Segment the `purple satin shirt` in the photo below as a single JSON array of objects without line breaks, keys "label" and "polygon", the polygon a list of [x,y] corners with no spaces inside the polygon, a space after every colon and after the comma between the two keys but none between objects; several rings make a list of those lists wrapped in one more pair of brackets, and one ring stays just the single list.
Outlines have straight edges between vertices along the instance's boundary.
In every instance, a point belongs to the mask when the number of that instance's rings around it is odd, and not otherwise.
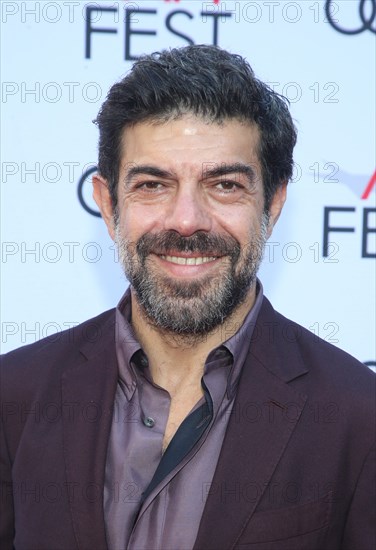
[{"label": "purple satin shirt", "polygon": [[[150,483],[162,457],[162,444],[170,406],[170,397],[167,391],[153,384],[149,372],[147,359],[143,353],[131,327],[131,301],[129,288],[119,303],[116,313],[117,336],[116,341],[119,370],[119,379],[115,398],[113,418],[107,454],[104,495],[104,509],[108,550],[192,550],[207,497],[210,491],[227,490],[211,486],[229,417],[233,408],[237,384],[263,298],[262,284],[258,282],[258,292],[255,304],[236,333],[227,340],[224,333],[224,343],[211,351],[206,360],[203,379],[212,404],[212,416],[209,424],[198,440],[182,459],[143,500],[142,495]],[[203,397],[193,410],[206,401]]]}]

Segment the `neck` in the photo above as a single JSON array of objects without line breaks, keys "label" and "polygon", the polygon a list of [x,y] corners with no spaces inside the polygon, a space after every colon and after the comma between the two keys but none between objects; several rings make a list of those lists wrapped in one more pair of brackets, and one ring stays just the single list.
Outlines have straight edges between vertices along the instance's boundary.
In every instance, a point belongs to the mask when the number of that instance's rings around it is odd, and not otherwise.
[{"label": "neck", "polygon": [[163,331],[152,324],[139,304],[135,292],[131,288],[132,306],[132,323],[133,329],[142,347],[148,358],[150,371],[153,381],[160,386],[173,394],[179,389],[192,385],[200,386],[206,359],[210,351],[235,334],[243,323],[245,318],[255,301],[256,295],[256,285],[253,285],[246,298],[226,320],[226,321],[211,332],[204,335],[180,335]]}]

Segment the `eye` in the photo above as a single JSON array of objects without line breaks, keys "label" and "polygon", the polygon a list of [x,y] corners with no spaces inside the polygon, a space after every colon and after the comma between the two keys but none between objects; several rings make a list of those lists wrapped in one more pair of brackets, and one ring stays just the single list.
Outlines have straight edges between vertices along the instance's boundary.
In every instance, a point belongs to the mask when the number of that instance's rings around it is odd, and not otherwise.
[{"label": "eye", "polygon": [[214,186],[220,191],[226,193],[231,193],[235,192],[240,189],[242,189],[243,186],[238,183],[234,181],[228,180],[223,180],[218,183]]},{"label": "eye", "polygon": [[152,192],[157,191],[163,188],[164,187],[162,183],[157,181],[152,180],[148,180],[140,183],[136,186],[137,189],[143,191],[148,192]]}]

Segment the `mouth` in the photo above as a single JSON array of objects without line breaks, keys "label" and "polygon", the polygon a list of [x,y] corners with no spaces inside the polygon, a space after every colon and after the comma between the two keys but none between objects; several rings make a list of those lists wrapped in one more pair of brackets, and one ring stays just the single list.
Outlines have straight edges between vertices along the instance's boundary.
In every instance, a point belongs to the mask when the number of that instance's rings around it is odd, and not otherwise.
[{"label": "mouth", "polygon": [[159,255],[160,258],[168,262],[178,265],[182,265],[195,266],[205,264],[216,260],[219,258],[216,256],[208,256],[186,257],[182,256],[164,255]]}]

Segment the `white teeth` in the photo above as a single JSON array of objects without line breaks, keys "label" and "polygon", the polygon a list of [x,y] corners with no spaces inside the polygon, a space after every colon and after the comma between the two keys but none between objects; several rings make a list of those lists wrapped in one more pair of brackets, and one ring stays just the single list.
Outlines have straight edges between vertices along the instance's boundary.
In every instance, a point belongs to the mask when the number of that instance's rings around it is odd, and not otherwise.
[{"label": "white teeth", "polygon": [[189,258],[173,256],[165,255],[161,255],[161,258],[172,263],[180,265],[198,265],[216,260],[218,258],[214,257],[193,257]]}]

